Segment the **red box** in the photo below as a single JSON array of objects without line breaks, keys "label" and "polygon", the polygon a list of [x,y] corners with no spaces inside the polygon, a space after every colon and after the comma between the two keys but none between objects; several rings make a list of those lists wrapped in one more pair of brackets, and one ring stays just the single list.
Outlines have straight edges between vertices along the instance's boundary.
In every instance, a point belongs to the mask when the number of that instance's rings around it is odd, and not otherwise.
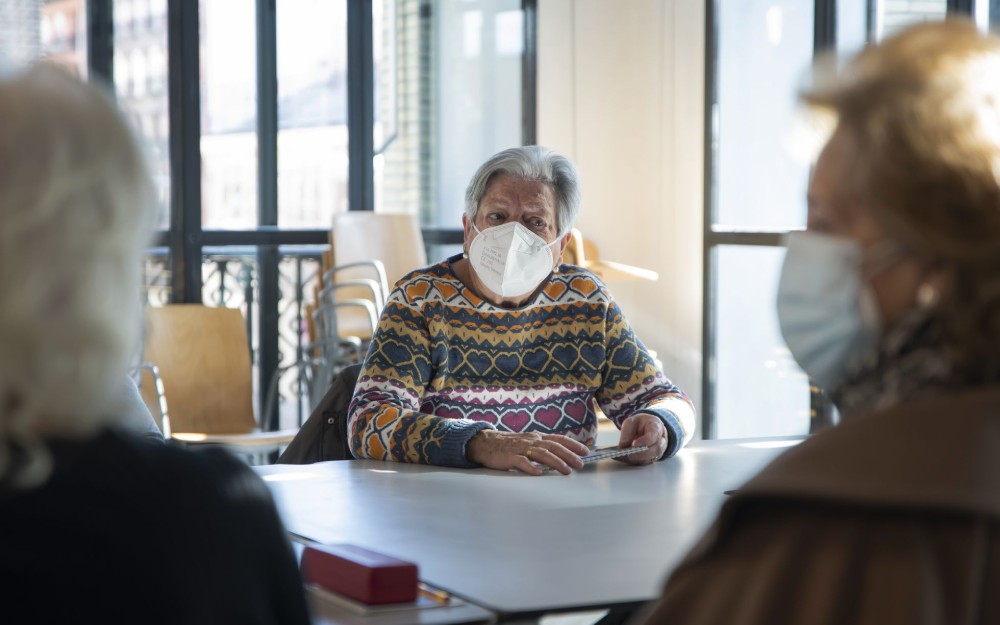
[{"label": "red box", "polygon": [[304,548],[301,559],[301,569],[304,581],[370,605],[412,602],[416,601],[418,585],[418,568],[415,563],[402,560],[352,544],[333,544],[329,545],[309,545]]}]

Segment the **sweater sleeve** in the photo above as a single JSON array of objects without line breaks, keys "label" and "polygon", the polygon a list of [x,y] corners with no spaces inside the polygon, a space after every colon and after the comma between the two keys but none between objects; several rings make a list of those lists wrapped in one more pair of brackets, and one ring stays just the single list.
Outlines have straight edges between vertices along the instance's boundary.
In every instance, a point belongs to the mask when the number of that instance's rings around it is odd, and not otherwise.
[{"label": "sweater sleeve", "polygon": [[608,306],[605,327],[605,343],[606,357],[601,384],[596,397],[603,412],[620,429],[625,419],[637,413],[649,413],[661,418],[668,433],[668,443],[664,458],[672,456],[692,439],[695,422],[693,405],[683,392],[665,377],[646,348],[639,340],[616,302],[612,298]]},{"label": "sweater sleeve", "polygon": [[[430,338],[420,305],[408,298],[407,289],[411,285],[404,280],[393,291],[383,311],[374,335],[349,408],[348,435],[350,448],[356,458],[364,458],[457,467],[473,467],[477,465],[468,461],[465,455],[466,444],[479,430],[494,427],[484,422],[435,416],[420,411],[421,402],[432,375]],[[426,289],[425,282],[419,286]]]}]

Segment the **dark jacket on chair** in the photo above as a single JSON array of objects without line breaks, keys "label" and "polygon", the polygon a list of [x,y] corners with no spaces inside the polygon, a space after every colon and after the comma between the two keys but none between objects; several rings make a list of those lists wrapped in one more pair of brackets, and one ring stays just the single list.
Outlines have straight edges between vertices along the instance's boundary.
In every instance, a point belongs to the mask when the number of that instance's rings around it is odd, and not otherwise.
[{"label": "dark jacket on chair", "polygon": [[348,446],[347,429],[347,412],[361,368],[361,363],[345,367],[334,377],[330,388],[291,442],[278,459],[278,464],[307,464],[324,461],[354,459]]}]

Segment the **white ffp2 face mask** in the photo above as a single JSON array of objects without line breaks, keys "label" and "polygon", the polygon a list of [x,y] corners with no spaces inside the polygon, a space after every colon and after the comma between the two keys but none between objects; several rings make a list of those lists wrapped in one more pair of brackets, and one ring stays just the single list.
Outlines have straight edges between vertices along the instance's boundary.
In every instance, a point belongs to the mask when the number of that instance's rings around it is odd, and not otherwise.
[{"label": "white ffp2 face mask", "polygon": [[788,235],[788,245],[778,289],[777,310],[781,332],[794,358],[807,375],[823,388],[831,391],[843,382],[853,363],[877,342],[881,329],[881,317],[874,294],[862,278],[862,248],[852,241],[810,232],[793,232]]},{"label": "white ffp2 face mask", "polygon": [[491,227],[481,231],[472,224],[477,234],[470,245],[468,254],[471,265],[477,276],[488,289],[503,297],[515,297],[532,292],[553,270],[554,260],[551,247],[557,243],[559,239],[549,243],[518,222],[510,222],[499,226]]}]

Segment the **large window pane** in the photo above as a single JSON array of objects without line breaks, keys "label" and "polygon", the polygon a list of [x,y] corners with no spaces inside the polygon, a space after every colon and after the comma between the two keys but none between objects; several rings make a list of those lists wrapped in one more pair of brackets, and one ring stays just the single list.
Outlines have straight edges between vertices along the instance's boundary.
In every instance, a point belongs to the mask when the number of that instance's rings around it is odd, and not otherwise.
[{"label": "large window pane", "polygon": [[942,19],[946,16],[947,8],[947,0],[875,0],[876,4],[875,16],[876,22],[875,32],[876,38],[880,40],[892,34],[907,25],[917,22]]},{"label": "large window pane", "polygon": [[0,0],[0,71],[9,71],[24,67],[41,58],[61,65],[76,75],[87,77],[87,33],[86,10],[84,0]]},{"label": "large window pane", "polygon": [[429,209],[434,187],[432,176],[434,169],[432,106],[433,102],[433,12],[422,13],[420,0],[373,0],[374,61],[376,96],[374,139],[376,153],[374,163],[375,210],[421,214]]},{"label": "large window pane", "polygon": [[838,0],[837,4],[836,23],[837,52],[845,57],[851,56],[861,50],[868,41],[868,0]]},{"label": "large window pane", "polygon": [[[47,60],[60,64],[79,76],[87,77],[87,36],[86,3],[82,0],[53,0],[45,2],[42,7],[41,33],[42,55]],[[17,5],[29,6],[38,3],[24,2],[12,2],[10,10],[14,10]],[[0,10],[4,16],[6,22],[6,10]]]},{"label": "large window pane", "polygon": [[740,2],[719,3],[718,30],[718,104],[714,116],[718,144],[716,153],[717,211],[714,222],[725,227],[764,229],[784,229],[804,226],[805,220],[805,196],[808,167],[807,160],[794,156],[788,144],[797,107],[796,94],[812,58],[813,44],[813,3],[799,0],[745,0]]},{"label": "large window pane", "polygon": [[116,0],[114,4],[114,77],[115,89],[121,106],[131,114],[136,128],[144,139],[159,201],[158,226],[163,229],[169,228],[170,184],[168,70],[167,65],[167,20],[165,0]]},{"label": "large window pane", "polygon": [[715,327],[717,343],[714,394],[718,438],[731,438],[806,434],[809,430],[810,395],[808,379],[795,363],[780,334],[775,309],[777,285],[785,248],[721,246],[714,251],[717,270]]},{"label": "large window pane", "polygon": [[278,145],[278,224],[284,227],[330,227],[332,213],[347,210],[348,143],[347,132],[346,0],[284,0],[276,4],[277,18],[278,109],[279,122]]},{"label": "large window pane", "polygon": [[257,226],[256,41],[255,3],[244,0],[201,0],[201,81],[202,225],[207,228],[242,229]]},{"label": "large window pane", "polygon": [[520,0],[438,0],[427,10],[419,0],[403,0],[393,3],[383,0],[376,29],[382,31],[376,80],[379,90],[376,145],[389,143],[376,159],[376,211],[420,213],[424,225],[459,228],[465,186],[478,165],[498,150],[521,144],[521,65],[524,46],[523,19]]}]

